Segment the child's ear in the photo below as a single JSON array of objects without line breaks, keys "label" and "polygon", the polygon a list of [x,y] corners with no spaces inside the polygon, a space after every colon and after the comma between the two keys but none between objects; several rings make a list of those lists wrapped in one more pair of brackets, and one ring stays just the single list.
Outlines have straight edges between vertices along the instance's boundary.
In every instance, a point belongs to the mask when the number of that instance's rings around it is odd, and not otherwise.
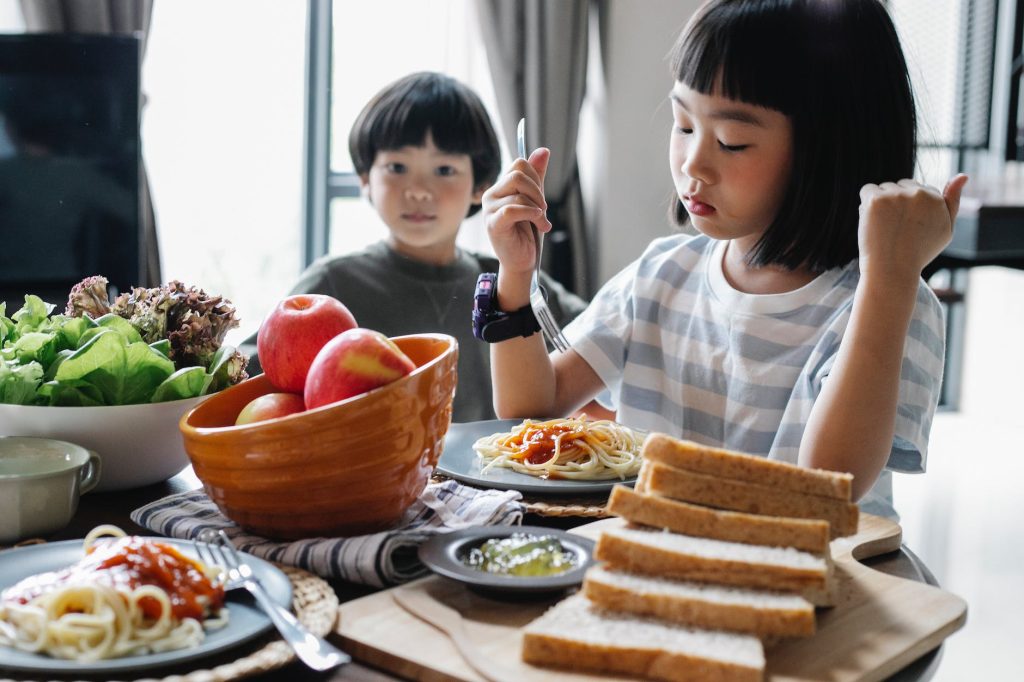
[{"label": "child's ear", "polygon": [[361,193],[369,200],[371,204],[373,203],[372,196],[370,190],[368,174],[359,174],[359,180]]},{"label": "child's ear", "polygon": [[482,196],[490,186],[486,184],[481,184],[475,189],[473,194],[471,198],[471,204],[476,205],[482,205]]}]

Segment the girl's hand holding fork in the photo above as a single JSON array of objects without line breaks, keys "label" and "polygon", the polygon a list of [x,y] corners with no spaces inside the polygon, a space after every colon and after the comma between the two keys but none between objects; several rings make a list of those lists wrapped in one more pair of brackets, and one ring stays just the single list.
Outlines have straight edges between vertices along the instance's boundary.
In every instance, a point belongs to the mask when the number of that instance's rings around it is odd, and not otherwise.
[{"label": "girl's hand holding fork", "polygon": [[530,279],[535,265],[536,249],[531,224],[545,234],[552,227],[545,214],[547,204],[544,195],[543,184],[550,154],[547,148],[538,148],[526,159],[517,158],[508,170],[483,196],[483,213],[490,240],[501,266],[498,275],[499,302],[503,310],[511,310],[521,307],[529,302]]}]

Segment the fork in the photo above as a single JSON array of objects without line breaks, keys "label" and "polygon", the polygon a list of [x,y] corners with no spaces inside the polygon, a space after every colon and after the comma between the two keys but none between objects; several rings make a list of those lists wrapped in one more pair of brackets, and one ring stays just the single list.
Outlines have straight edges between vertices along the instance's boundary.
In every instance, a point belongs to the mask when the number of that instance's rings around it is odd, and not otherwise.
[{"label": "fork", "polygon": [[[547,304],[544,291],[539,282],[539,273],[541,265],[543,246],[543,235],[531,222],[531,228],[536,247],[535,265],[531,280],[530,291],[530,305],[539,323],[544,336],[552,345],[555,349],[561,352],[567,351],[570,347]],[[526,160],[525,131],[525,118],[521,118],[517,127],[517,148],[519,157]]]},{"label": "fork", "polygon": [[274,601],[248,564],[240,559],[237,552],[224,532],[207,529],[200,534],[196,547],[201,560],[222,570],[225,591],[243,587],[250,592],[301,661],[314,670],[325,671],[351,661],[349,656],[326,641],[310,632],[287,610]]}]

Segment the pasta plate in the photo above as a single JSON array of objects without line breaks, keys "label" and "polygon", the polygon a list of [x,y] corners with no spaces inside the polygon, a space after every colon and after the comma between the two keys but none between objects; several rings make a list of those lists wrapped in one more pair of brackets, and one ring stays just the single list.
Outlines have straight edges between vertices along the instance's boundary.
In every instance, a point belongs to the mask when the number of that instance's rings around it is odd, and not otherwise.
[{"label": "pasta plate", "polygon": [[[221,629],[208,631],[202,643],[192,648],[138,656],[129,656],[87,663],[20,651],[12,648],[0,647],[0,669],[40,672],[51,674],[101,674],[123,672],[174,665],[211,655],[239,645],[272,628],[270,620],[251,599],[239,590],[226,593],[226,605],[230,613],[229,623]],[[29,576],[66,567],[82,559],[82,540],[68,540],[0,551],[0,591]],[[244,555],[275,601],[287,608],[291,602],[291,585],[286,575],[270,563],[249,555]],[[160,537],[152,539],[174,546],[188,555],[195,556],[194,542]]]},{"label": "pasta plate", "polygon": [[474,443],[481,438],[495,433],[506,432],[522,423],[523,419],[503,419],[451,424],[446,436],[444,448],[436,468],[436,473],[478,487],[518,491],[531,494],[564,496],[598,494],[608,494],[615,484],[634,485],[637,477],[593,481],[589,480],[544,479],[504,468],[492,468],[483,472],[485,464],[473,449]]}]

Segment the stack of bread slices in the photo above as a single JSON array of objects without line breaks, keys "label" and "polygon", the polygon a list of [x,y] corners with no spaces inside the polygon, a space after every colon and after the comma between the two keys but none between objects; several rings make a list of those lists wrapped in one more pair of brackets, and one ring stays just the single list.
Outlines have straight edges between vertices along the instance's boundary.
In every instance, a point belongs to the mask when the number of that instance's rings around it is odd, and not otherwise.
[{"label": "stack of bread slices", "polygon": [[834,604],[830,539],[856,533],[859,509],[851,501],[851,474],[809,469],[651,433],[643,447],[644,462],[635,490],[616,485],[609,500],[609,511],[630,523],[602,532],[594,552],[599,564],[588,571],[581,591],[558,603],[524,629],[522,656],[527,663],[585,671],[621,673],[654,679],[721,682],[763,680],[765,663],[763,643],[788,637],[810,637],[815,631],[815,607]]}]

